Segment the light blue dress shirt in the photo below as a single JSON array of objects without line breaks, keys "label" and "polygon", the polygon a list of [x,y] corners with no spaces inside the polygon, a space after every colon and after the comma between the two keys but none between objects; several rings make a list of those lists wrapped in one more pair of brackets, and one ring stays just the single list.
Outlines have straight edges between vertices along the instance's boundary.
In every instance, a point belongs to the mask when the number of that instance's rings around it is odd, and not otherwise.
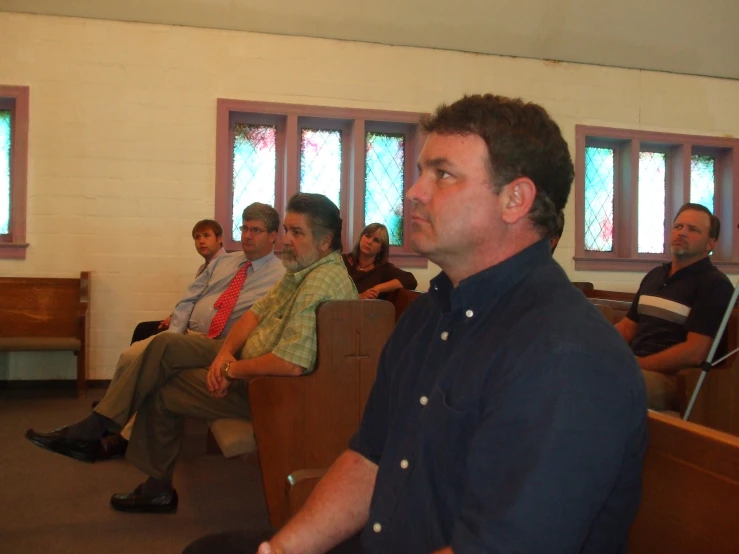
[{"label": "light blue dress shirt", "polygon": [[[170,332],[184,333],[188,330],[207,334],[213,317],[217,311],[213,304],[228,287],[235,274],[247,261],[242,251],[222,254],[216,259],[211,261],[206,268],[188,287],[184,295],[174,309],[169,329]],[[243,285],[235,306],[225,327],[218,338],[224,338],[237,320],[283,276],[285,269],[280,260],[271,251],[268,255],[253,261],[247,272],[247,278]]]}]

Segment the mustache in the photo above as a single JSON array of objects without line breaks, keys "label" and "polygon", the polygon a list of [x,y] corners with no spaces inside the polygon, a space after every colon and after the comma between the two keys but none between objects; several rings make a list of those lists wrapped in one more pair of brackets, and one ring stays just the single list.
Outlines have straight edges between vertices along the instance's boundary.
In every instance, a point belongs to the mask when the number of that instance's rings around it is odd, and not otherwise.
[{"label": "mustache", "polygon": [[295,257],[295,251],[291,247],[283,246],[282,251],[283,254],[287,254],[289,256]]}]

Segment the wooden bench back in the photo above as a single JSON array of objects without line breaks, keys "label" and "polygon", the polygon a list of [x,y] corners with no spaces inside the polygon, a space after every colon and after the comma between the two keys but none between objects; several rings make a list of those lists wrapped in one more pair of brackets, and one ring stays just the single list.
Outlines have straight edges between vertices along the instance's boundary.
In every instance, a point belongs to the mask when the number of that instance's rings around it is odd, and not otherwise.
[{"label": "wooden bench back", "polygon": [[726,554],[739,551],[739,438],[661,414],[649,412],[649,431],[650,441],[644,466],[642,502],[629,536],[629,554],[669,553],[674,554]]},{"label": "wooden bench back", "polygon": [[420,291],[404,289],[399,289],[389,294],[387,298],[388,301],[392,302],[395,308],[395,321],[397,322],[404,310],[417,298],[424,293]]},{"label": "wooden bench back", "polygon": [[89,299],[89,273],[84,271],[80,279],[64,278],[24,278],[0,277],[0,337],[80,337],[80,317],[85,315]]},{"label": "wooden bench back", "polygon": [[262,475],[266,501],[272,526],[279,527],[286,521],[289,511],[285,487],[287,476],[300,469],[328,467],[347,447],[350,438],[357,430],[375,377],[379,355],[394,326],[395,312],[393,305],[381,300],[329,301],[319,307],[317,314],[318,354],[316,369],[312,374],[300,377],[258,377],[249,383],[249,396],[252,412],[252,421]]}]

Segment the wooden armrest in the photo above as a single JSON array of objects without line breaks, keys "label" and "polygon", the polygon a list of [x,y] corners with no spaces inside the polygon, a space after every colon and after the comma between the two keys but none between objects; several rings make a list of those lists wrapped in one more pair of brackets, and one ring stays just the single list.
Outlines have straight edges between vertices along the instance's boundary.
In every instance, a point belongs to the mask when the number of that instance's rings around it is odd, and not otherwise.
[{"label": "wooden armrest", "polygon": [[304,469],[298,470],[290,474],[286,481],[286,491],[290,516],[296,514],[304,504],[317,484],[327,471],[327,467],[322,469]]}]

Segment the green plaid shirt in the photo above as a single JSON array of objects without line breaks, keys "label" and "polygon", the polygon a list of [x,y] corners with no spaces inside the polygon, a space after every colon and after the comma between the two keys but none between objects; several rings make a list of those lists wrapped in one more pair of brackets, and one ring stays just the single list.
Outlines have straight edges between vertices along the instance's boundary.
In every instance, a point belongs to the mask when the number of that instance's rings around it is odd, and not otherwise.
[{"label": "green plaid shirt", "polygon": [[240,359],[250,359],[269,353],[298,366],[305,368],[305,374],[313,371],[317,353],[316,320],[316,310],[319,304],[331,300],[358,299],[356,287],[348,275],[341,256],[338,252],[333,252],[312,265],[296,273],[287,273],[262,298],[252,305],[251,310],[257,317],[260,322],[248,338],[240,354]]}]

